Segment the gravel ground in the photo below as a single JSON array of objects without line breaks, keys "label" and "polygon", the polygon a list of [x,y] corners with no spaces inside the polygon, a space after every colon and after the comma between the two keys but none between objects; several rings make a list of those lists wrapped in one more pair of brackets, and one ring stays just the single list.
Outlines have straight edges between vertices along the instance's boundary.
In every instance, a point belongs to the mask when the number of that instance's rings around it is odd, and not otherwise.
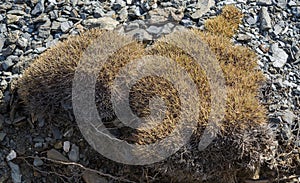
[{"label": "gravel ground", "polygon": [[[146,19],[153,23],[158,22],[163,18],[169,18],[187,27],[203,29],[205,20],[217,15],[225,4],[235,4],[245,15],[243,22],[233,40],[237,44],[245,45],[255,50],[259,57],[258,64],[267,79],[267,83],[262,89],[262,102],[267,105],[269,112],[268,116],[270,125],[276,131],[279,148],[277,160],[280,172],[286,172],[275,176],[286,177],[293,176],[295,182],[300,181],[300,167],[291,168],[283,163],[289,158],[299,162],[300,146],[300,45],[300,1],[294,0],[242,0],[214,1],[210,0],[206,3],[194,0],[175,0],[171,1],[155,0],[144,1],[126,0],[107,1],[73,0],[1,0],[0,5],[0,148],[0,182],[27,182],[70,181],[75,179],[66,177],[60,178],[65,170],[55,171],[56,165],[43,157],[53,158],[59,160],[68,160],[72,162],[78,162],[90,168],[94,167],[92,158],[96,153],[86,146],[85,142],[77,135],[78,131],[75,126],[52,126],[43,119],[25,114],[19,107],[15,90],[16,79],[20,77],[25,68],[38,56],[52,46],[71,35],[75,35],[84,30],[96,27],[110,30],[124,24],[127,31],[134,31],[135,27],[144,26],[142,20]],[[159,31],[170,31],[167,25],[161,30],[149,27],[140,32],[135,32],[145,40],[151,41]],[[91,173],[74,175],[80,181],[92,182],[95,178],[102,182],[106,181]],[[78,172],[79,167],[75,166],[67,173]],[[103,172],[109,172],[104,165],[99,169]]]}]

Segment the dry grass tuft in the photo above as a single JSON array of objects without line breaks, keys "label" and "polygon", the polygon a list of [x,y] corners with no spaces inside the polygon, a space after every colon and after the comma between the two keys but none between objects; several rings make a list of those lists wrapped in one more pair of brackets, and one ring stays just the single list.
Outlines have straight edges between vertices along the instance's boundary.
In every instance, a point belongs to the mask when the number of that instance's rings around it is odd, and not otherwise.
[{"label": "dry grass tuft", "polygon": [[[266,111],[259,101],[258,96],[259,88],[264,80],[261,72],[256,69],[256,54],[249,49],[241,46],[233,46],[229,38],[234,34],[243,15],[233,6],[226,6],[223,10],[221,15],[206,22],[206,32],[194,31],[198,35],[207,43],[216,57],[223,71],[227,85],[228,97],[226,103],[226,114],[221,126],[222,131],[214,142],[204,151],[198,151],[197,144],[207,123],[211,99],[209,87],[205,73],[201,68],[197,66],[191,57],[177,47],[163,43],[157,42],[150,50],[146,51],[143,44],[133,43],[120,50],[109,59],[108,64],[101,70],[96,87],[96,102],[100,109],[99,113],[107,122],[107,127],[116,128],[115,124],[109,123],[116,117],[112,109],[110,101],[110,87],[120,68],[126,65],[132,60],[139,58],[147,54],[159,55],[167,57],[175,61],[185,69],[197,86],[200,96],[200,116],[198,120],[199,127],[194,133],[190,142],[178,152],[163,162],[149,166],[164,172],[164,177],[175,182],[180,182],[184,180],[190,182],[208,181],[227,182],[241,181],[236,177],[251,176],[262,160],[260,155],[271,156],[269,146],[272,145],[273,136],[266,126]],[[29,112],[48,116],[54,118],[67,112],[72,113],[71,98],[72,81],[76,67],[83,52],[92,41],[103,33],[98,30],[90,30],[80,36],[71,37],[43,54],[27,69],[19,83],[19,93]],[[150,113],[148,107],[150,98],[158,94],[165,101],[167,108],[167,113],[162,124],[156,128],[148,131],[136,130],[124,127],[117,128],[120,139],[124,139],[131,143],[146,144],[152,143],[167,136],[176,125],[180,103],[177,93],[169,82],[161,78],[146,77],[134,86],[130,93],[130,103],[133,111],[139,116],[145,116]]]},{"label": "dry grass tuft", "polygon": [[205,23],[205,27],[207,31],[216,35],[219,35],[227,37],[232,37],[237,29],[242,20],[243,16],[243,15],[237,8],[232,5],[228,5],[230,6],[225,6],[222,11],[221,15],[218,16],[212,19],[207,20]]}]

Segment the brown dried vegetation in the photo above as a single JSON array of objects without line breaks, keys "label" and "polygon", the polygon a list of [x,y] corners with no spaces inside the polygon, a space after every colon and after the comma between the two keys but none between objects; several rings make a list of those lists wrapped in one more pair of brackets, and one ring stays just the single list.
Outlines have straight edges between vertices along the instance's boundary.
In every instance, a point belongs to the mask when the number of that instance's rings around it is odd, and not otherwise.
[{"label": "brown dried vegetation", "polygon": [[[200,109],[199,126],[192,137],[190,143],[165,161],[147,167],[154,168],[164,173],[160,180],[169,182],[171,181],[180,182],[184,180],[188,182],[201,181],[233,182],[242,177],[251,177],[254,171],[262,161],[261,155],[269,157],[273,154],[269,148],[273,142],[273,136],[266,126],[266,111],[259,101],[259,88],[264,80],[262,74],[256,67],[256,55],[250,49],[240,46],[235,46],[231,43],[230,38],[238,27],[242,17],[241,13],[233,6],[226,6],[220,15],[206,22],[207,31],[203,32],[193,30],[195,34],[200,36],[209,46],[219,62],[225,77],[227,89],[226,112],[225,118],[220,125],[221,131],[216,140],[204,151],[198,151],[197,144],[208,120],[210,103],[209,85],[204,71],[198,67],[189,55],[174,46],[159,42],[155,43],[151,49],[146,50],[144,45],[137,43],[133,43],[121,49],[109,59],[108,63],[100,73],[96,87],[96,101],[101,116],[106,119],[108,126],[116,127],[109,123],[115,116],[110,103],[110,95],[109,88],[119,69],[134,59],[140,58],[144,55],[149,54],[165,56],[175,61],[185,69],[198,87],[201,105]],[[71,37],[42,54],[26,71],[19,83],[19,93],[30,113],[41,114],[53,118],[70,111],[71,107],[66,107],[71,101],[72,80],[77,66],[83,52],[102,32],[96,29],[88,31],[80,36]],[[149,131],[136,130],[124,127],[118,129],[120,134],[119,138],[124,139],[131,143],[146,144],[152,143],[167,136],[176,125],[178,116],[174,115],[180,110],[180,103],[176,92],[169,82],[161,78],[146,77],[134,86],[130,94],[132,109],[138,116],[146,116],[149,112],[147,106],[150,98],[157,94],[165,101],[167,108],[167,116],[161,126]]]}]

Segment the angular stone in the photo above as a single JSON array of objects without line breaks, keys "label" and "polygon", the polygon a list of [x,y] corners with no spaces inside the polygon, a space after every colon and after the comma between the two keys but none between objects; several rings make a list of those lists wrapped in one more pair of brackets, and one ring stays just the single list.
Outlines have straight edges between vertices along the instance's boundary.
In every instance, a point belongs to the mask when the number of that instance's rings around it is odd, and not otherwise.
[{"label": "angular stone", "polygon": [[7,154],[6,160],[9,161],[10,161],[16,158],[17,156],[16,152],[13,150],[12,149],[8,155]]},{"label": "angular stone", "polygon": [[18,39],[17,44],[22,50],[25,50],[28,45],[28,40],[26,38],[22,37]]},{"label": "angular stone", "polygon": [[260,27],[262,31],[264,31],[270,29],[271,29],[272,25],[271,24],[271,19],[269,14],[268,11],[267,7],[262,7],[260,11]]},{"label": "angular stone", "polygon": [[60,27],[62,31],[62,32],[66,33],[67,32],[72,28],[73,24],[73,22],[71,21],[67,21],[62,23],[61,23]]},{"label": "angular stone", "polygon": [[2,49],[2,52],[1,52],[4,57],[6,57],[12,54],[14,51],[16,47],[16,45],[10,45],[4,49]]},{"label": "angular stone", "polygon": [[238,34],[237,38],[236,39],[237,41],[248,42],[250,41],[252,37],[246,34]]},{"label": "angular stone", "polygon": [[31,13],[33,15],[37,15],[43,13],[45,9],[44,4],[44,0],[39,0],[35,7],[34,8]]},{"label": "angular stone", "polygon": [[273,66],[276,68],[280,68],[284,66],[286,63],[288,58],[288,54],[282,49],[278,47],[278,44],[272,44],[271,47],[270,52],[271,50],[272,56],[270,56],[271,61],[273,62]]},{"label": "angular stone", "polygon": [[21,179],[22,177],[20,169],[18,165],[11,162],[8,162],[8,164],[11,170],[11,174],[12,182],[15,183],[21,183],[22,181]]},{"label": "angular stone", "polygon": [[6,23],[8,24],[12,24],[18,22],[20,18],[21,17],[16,15],[10,14],[8,14],[6,15],[7,19]]},{"label": "angular stone", "polygon": [[297,117],[292,111],[288,110],[287,110],[283,113],[282,118],[282,120],[287,123],[291,125],[292,125],[295,120]]},{"label": "angular stone", "polygon": [[258,0],[257,3],[259,5],[265,6],[266,5],[272,5],[272,0]]},{"label": "angular stone", "polygon": [[191,18],[195,19],[199,19],[201,17],[210,10],[210,8],[214,6],[215,5],[215,1],[213,0],[199,0],[196,6],[197,8],[196,12],[191,15]]},{"label": "angular stone", "polygon": [[63,161],[68,162],[69,160],[59,152],[57,150],[53,149],[47,151],[47,156],[48,158],[60,161]]}]

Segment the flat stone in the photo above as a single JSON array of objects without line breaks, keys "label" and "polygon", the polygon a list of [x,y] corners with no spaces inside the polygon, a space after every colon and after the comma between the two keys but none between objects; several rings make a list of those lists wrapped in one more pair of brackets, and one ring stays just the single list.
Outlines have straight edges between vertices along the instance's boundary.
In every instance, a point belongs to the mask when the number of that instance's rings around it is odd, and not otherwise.
[{"label": "flat stone", "polygon": [[52,23],[51,30],[58,30],[59,29],[61,24],[59,23],[61,22],[53,21]]},{"label": "flat stone", "polygon": [[62,31],[62,32],[66,33],[67,32],[72,28],[73,24],[73,22],[71,21],[67,21],[62,23],[61,23],[60,27]]},{"label": "flat stone", "polygon": [[11,14],[7,14],[6,16],[7,18],[7,22],[6,20],[7,24],[12,24],[18,22],[20,18],[20,16],[15,15]]},{"label": "flat stone", "polygon": [[237,38],[235,39],[238,41],[245,42],[249,42],[252,38],[252,37],[246,34],[238,34]]},{"label": "flat stone", "polygon": [[68,162],[69,160],[59,152],[57,150],[53,149],[47,151],[47,156],[48,158],[60,161],[63,161]]},{"label": "flat stone", "polygon": [[268,11],[267,7],[262,7],[260,11],[260,27],[262,31],[264,31],[270,29],[271,29],[272,25],[271,24],[271,19],[269,14]]},{"label": "flat stone", "polygon": [[116,26],[120,23],[114,19],[110,17],[100,17],[102,18],[94,19],[88,19],[84,21],[83,20],[83,25],[89,28],[93,28],[98,27],[102,29],[108,30],[112,30],[116,28]]},{"label": "flat stone", "polygon": [[288,110],[284,111],[284,112],[282,116],[282,120],[287,123],[292,125],[295,120],[297,117],[292,111]]},{"label": "flat stone", "polygon": [[191,15],[191,18],[195,19],[199,19],[200,18],[206,13],[210,10],[210,8],[214,6],[215,5],[215,1],[213,0],[199,0],[196,6],[197,9],[196,12]]},{"label": "flat stone", "polygon": [[9,14],[10,14],[22,16],[27,15],[27,13],[21,10],[11,10],[6,13]]},{"label": "flat stone", "polygon": [[39,0],[35,7],[34,8],[31,13],[33,15],[37,15],[43,13],[45,9],[44,4],[44,0]]},{"label": "flat stone", "polygon": [[8,164],[11,170],[11,174],[12,182],[15,183],[21,183],[22,181],[22,177],[20,169],[18,165],[11,162],[8,162]]},{"label": "flat stone", "polygon": [[266,5],[272,5],[272,0],[258,0],[257,3],[259,5],[265,6]]},{"label": "flat stone", "polygon": [[272,56],[270,56],[271,61],[273,62],[273,66],[276,68],[280,68],[284,66],[286,63],[288,58],[288,54],[282,49],[278,47],[278,44],[272,44],[271,47],[270,52],[271,50]]},{"label": "flat stone", "polygon": [[162,27],[152,26],[154,25],[150,26],[145,30],[149,33],[152,34],[158,34],[162,31]]}]

